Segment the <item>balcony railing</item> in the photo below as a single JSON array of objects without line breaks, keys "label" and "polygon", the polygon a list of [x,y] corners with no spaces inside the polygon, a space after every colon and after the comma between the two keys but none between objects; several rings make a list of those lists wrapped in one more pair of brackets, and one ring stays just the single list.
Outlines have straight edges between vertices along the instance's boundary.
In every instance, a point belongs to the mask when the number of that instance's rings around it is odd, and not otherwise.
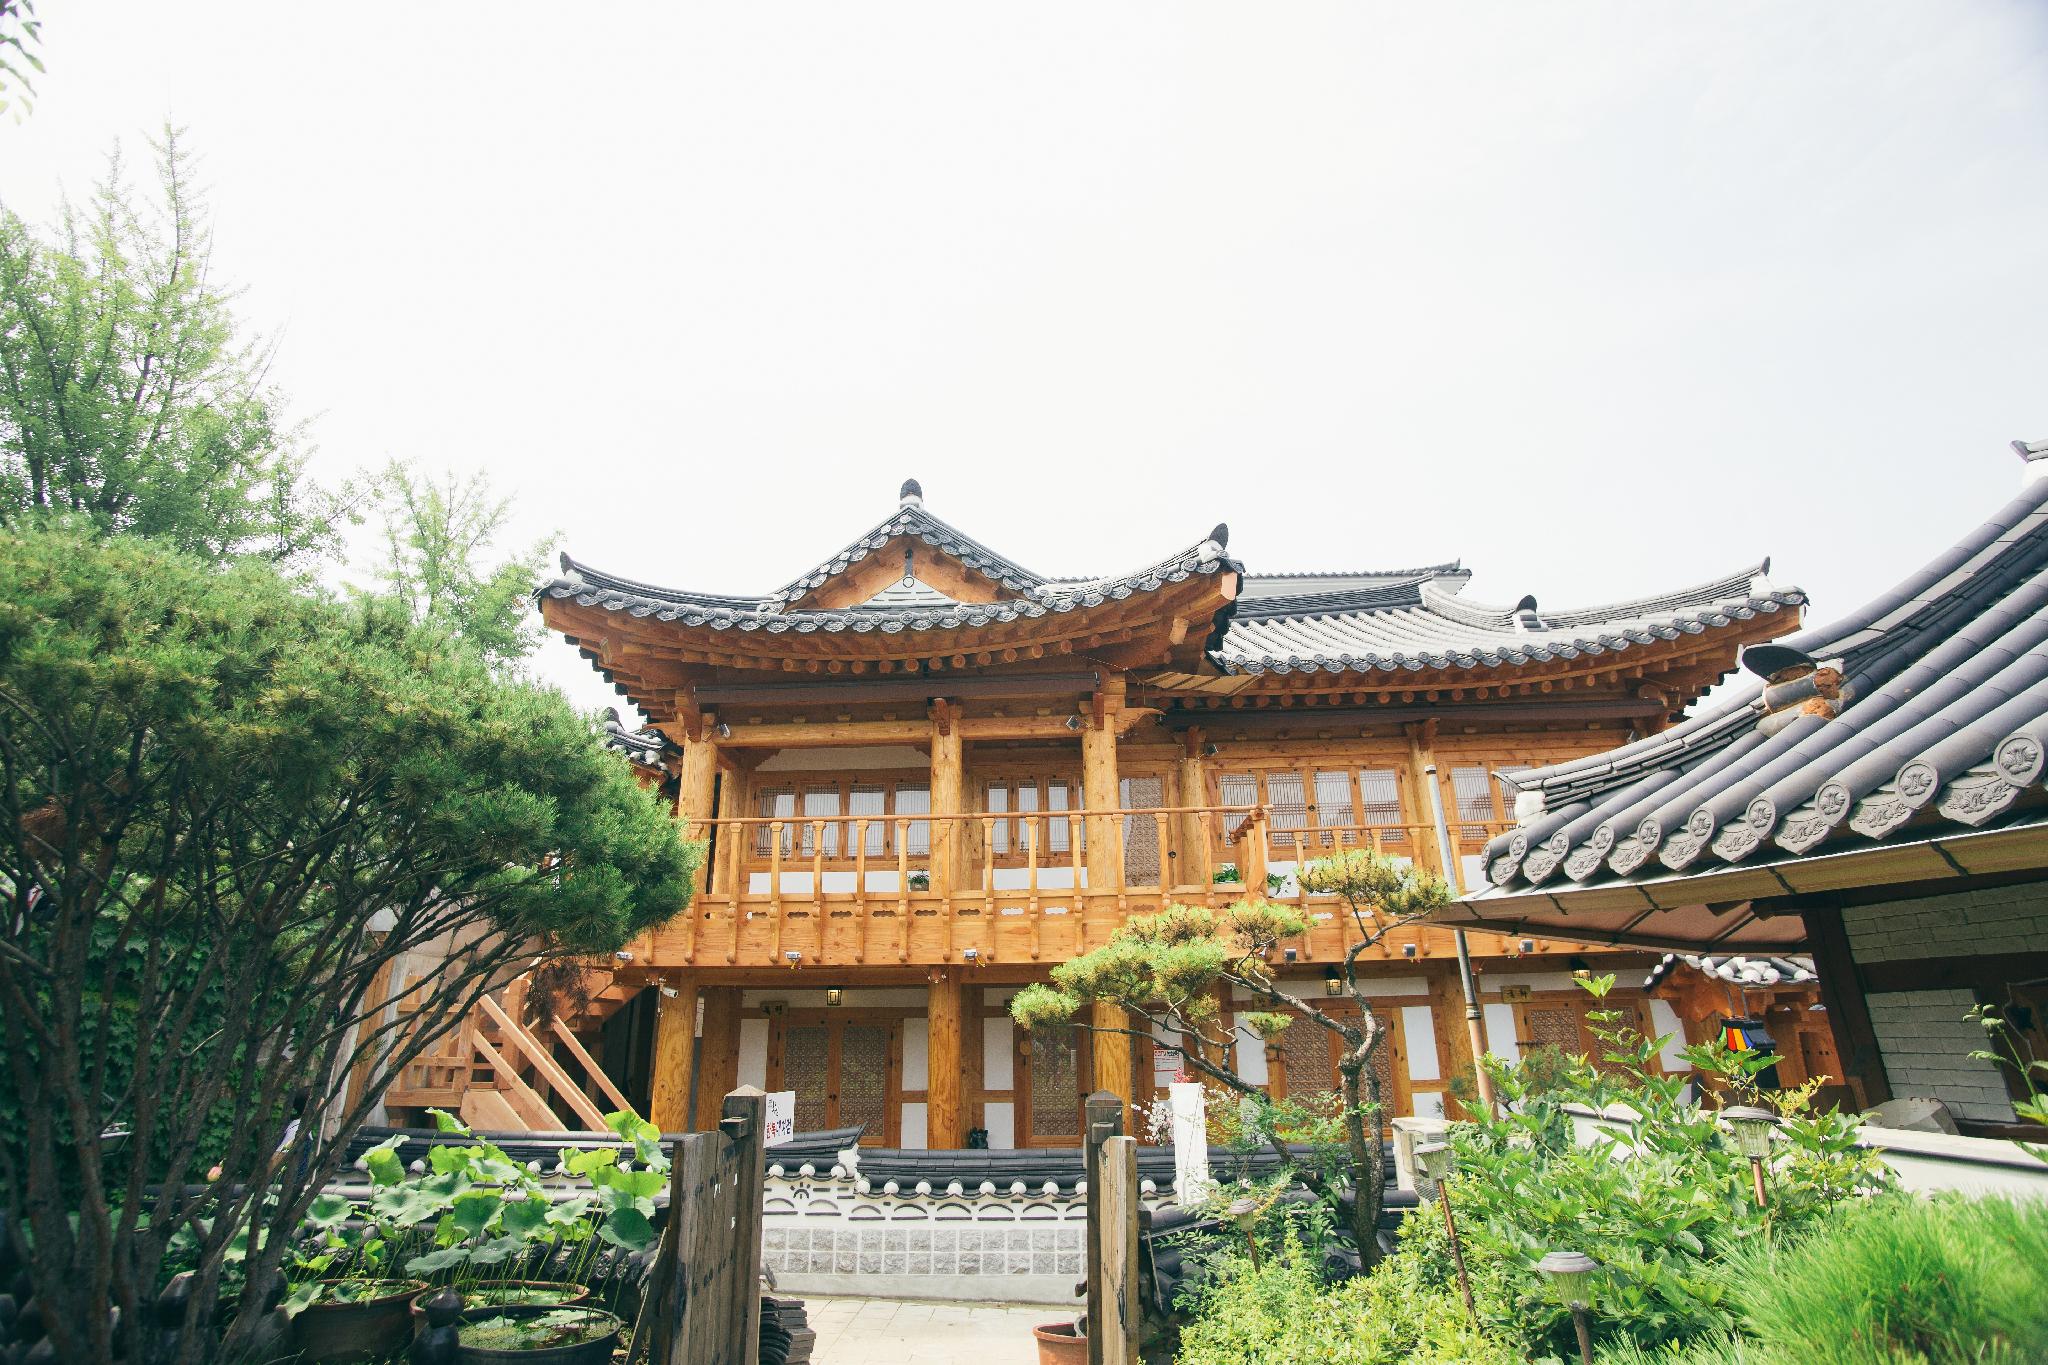
[{"label": "balcony railing", "polygon": [[[1298,906],[1313,928],[1289,946],[1299,961],[1336,961],[1357,937],[1334,897],[1304,894],[1292,874],[1301,863],[1349,849],[1369,849],[1440,871],[1439,840],[1433,824],[1321,824],[1275,829],[1267,806],[1222,806],[904,815],[753,817],[692,822],[691,835],[712,842],[706,881],[688,912],[634,945],[635,966],[717,965],[794,966],[1061,960],[1103,943],[1127,917],[1175,902],[1220,907],[1251,893]],[[1472,882],[1481,848],[1504,823],[1460,821],[1448,833],[1466,885]],[[1447,933],[1417,927],[1379,955],[1425,957],[1449,952]]]}]

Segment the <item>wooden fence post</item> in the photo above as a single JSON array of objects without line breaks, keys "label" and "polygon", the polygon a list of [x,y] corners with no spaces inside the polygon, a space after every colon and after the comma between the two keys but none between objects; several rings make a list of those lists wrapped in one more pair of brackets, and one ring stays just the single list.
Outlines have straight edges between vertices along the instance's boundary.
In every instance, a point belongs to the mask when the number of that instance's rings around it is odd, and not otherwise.
[{"label": "wooden fence post", "polygon": [[731,1291],[735,1298],[731,1321],[741,1334],[736,1360],[746,1365],[758,1365],[761,1299],[759,1279],[761,1261],[765,1180],[766,1093],[754,1086],[742,1086],[726,1095],[719,1128],[735,1146],[733,1153],[738,1197],[732,1233],[736,1266]]},{"label": "wooden fence post", "polygon": [[1084,1104],[1084,1169],[1086,1181],[1086,1274],[1089,1365],[1103,1365],[1108,1358],[1105,1353],[1106,1310],[1113,1311],[1104,1295],[1105,1287],[1101,1231],[1105,1214],[1102,1152],[1106,1142],[1122,1133],[1124,1109],[1120,1097],[1104,1090],[1090,1095]]},{"label": "wooden fence post", "polygon": [[1102,1219],[1099,1229],[1091,1228],[1093,1239],[1099,1246],[1098,1256],[1104,1282],[1102,1296],[1106,1317],[1099,1331],[1091,1324],[1091,1353],[1100,1340],[1102,1365],[1139,1365],[1141,1306],[1139,1302],[1139,1230],[1140,1192],[1136,1161],[1136,1138],[1113,1135],[1102,1144],[1097,1163],[1102,1185],[1101,1201]]}]

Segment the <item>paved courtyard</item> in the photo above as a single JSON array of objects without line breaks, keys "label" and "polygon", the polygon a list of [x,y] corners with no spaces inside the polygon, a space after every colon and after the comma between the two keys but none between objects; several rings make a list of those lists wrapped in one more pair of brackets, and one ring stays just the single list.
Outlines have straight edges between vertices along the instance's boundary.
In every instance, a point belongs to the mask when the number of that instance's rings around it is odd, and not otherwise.
[{"label": "paved courtyard", "polygon": [[817,1365],[937,1365],[971,1361],[973,1365],[1035,1365],[1038,1354],[1031,1327],[1072,1316],[1072,1310],[1036,1305],[974,1304],[805,1296],[808,1318],[818,1337],[813,1358]]}]

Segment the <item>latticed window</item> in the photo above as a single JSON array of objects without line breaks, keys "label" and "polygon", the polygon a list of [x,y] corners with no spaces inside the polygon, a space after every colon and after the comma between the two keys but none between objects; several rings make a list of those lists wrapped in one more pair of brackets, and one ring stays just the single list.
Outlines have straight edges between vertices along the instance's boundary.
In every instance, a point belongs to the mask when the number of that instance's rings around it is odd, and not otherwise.
[{"label": "latticed window", "polygon": [[[847,813],[850,817],[870,819],[861,841],[867,854],[871,857],[882,854],[886,849],[887,824],[884,818],[887,810],[887,790],[879,785],[855,785],[848,790]],[[849,832],[850,841],[854,836]]]},{"label": "latticed window", "polygon": [[[931,808],[929,786],[921,784],[898,784],[894,794],[894,814],[898,816],[929,815]],[[926,820],[911,820],[903,829],[905,855],[914,858],[926,856],[930,853],[930,823]],[[895,827],[892,822],[890,835],[893,839]]]},{"label": "latticed window", "polygon": [[1360,824],[1381,830],[1378,836],[1380,848],[1405,852],[1410,841],[1407,830],[1399,828],[1404,822],[1400,791],[1400,772],[1391,768],[1363,768],[1357,773],[1361,805]]},{"label": "latticed window", "polygon": [[[758,793],[756,799],[756,813],[760,818],[792,820],[796,812],[796,793],[786,789],[769,789]],[[755,825],[754,852],[757,857],[766,858],[772,855],[777,832],[770,825]],[[780,832],[781,850],[784,856],[789,856],[794,848],[795,829],[786,824]]]},{"label": "latticed window", "polygon": [[[837,858],[841,845],[841,830],[836,818],[841,814],[841,795],[838,786],[813,785],[806,788],[803,798],[803,815],[807,818],[801,829],[801,854],[810,857],[821,844],[824,857]],[[812,824],[811,820],[819,820],[822,824]]]}]

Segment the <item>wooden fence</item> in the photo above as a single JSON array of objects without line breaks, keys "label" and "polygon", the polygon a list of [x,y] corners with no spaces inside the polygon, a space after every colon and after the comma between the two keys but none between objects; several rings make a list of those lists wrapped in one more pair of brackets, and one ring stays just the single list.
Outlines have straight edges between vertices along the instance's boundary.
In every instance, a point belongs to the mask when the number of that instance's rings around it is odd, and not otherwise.
[{"label": "wooden fence", "polygon": [[758,1365],[761,1297],[760,1277],[765,1160],[766,1095],[759,1089],[744,1085],[726,1096],[718,1131],[684,1135],[672,1140],[671,1200],[657,1255],[645,1286],[627,1365]]},{"label": "wooden fence", "polygon": [[1087,1310],[1087,1336],[1090,1365],[1139,1365],[1141,1313],[1138,1254],[1140,1199],[1135,1138],[1122,1134],[1124,1104],[1117,1096],[1100,1090],[1086,1100]]}]

